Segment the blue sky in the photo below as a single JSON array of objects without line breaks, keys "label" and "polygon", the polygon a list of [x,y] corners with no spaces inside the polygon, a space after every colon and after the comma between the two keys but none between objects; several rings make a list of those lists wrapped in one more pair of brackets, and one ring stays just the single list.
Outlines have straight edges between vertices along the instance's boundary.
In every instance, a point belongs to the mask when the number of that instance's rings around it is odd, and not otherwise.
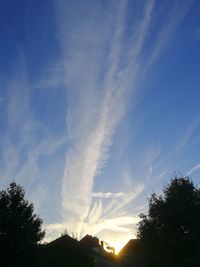
[{"label": "blue sky", "polygon": [[34,203],[36,211],[43,218],[46,231],[46,241],[56,237],[65,230],[75,233],[80,237],[87,233],[95,235],[117,246],[121,245],[136,234],[136,226],[139,214],[147,209],[147,196],[153,192],[159,192],[175,173],[190,176],[198,185],[200,170],[200,159],[199,154],[200,138],[199,134],[200,126],[200,74],[200,2],[195,0],[153,1],[115,1],[110,0],[70,1],[65,0],[35,1],[2,1],[0,12],[0,31],[1,35],[0,64],[0,186],[5,189],[13,179],[25,187],[28,199]]}]

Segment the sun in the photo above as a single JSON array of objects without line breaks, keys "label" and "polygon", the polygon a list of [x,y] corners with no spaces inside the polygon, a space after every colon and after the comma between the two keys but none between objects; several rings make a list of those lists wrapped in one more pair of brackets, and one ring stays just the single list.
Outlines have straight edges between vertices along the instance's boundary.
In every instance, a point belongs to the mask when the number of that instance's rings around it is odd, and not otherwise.
[{"label": "sun", "polygon": [[122,248],[126,245],[127,241],[127,239],[121,239],[123,240],[118,240],[114,241],[114,240],[109,242],[110,246],[114,247],[115,251],[115,254],[118,254]]},{"label": "sun", "polygon": [[132,232],[128,231],[124,231],[108,230],[106,229],[99,234],[98,237],[104,244],[104,249],[108,251],[109,252],[113,252],[113,248],[116,255],[117,254],[118,254],[123,247],[127,244],[129,240],[135,238],[135,236]]}]

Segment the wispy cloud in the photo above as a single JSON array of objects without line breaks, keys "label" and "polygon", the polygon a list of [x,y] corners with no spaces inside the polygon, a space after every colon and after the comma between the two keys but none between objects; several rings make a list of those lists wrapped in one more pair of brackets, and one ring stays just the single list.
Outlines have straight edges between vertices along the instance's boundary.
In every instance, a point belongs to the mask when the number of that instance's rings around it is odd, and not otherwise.
[{"label": "wispy cloud", "polygon": [[93,194],[92,192],[92,197],[99,198],[107,198],[114,197],[118,197],[123,195],[123,192],[114,193],[108,192],[94,192]]},{"label": "wispy cloud", "polygon": [[[147,158],[145,167],[147,172],[140,182],[136,183],[130,190],[118,192],[93,192],[95,177],[100,174],[108,159],[110,147],[119,122],[125,113],[131,96],[131,101],[137,101],[136,93],[145,76],[155,63],[189,10],[190,5],[182,5],[179,10],[179,3],[172,6],[171,12],[167,13],[167,20],[162,23],[157,34],[151,36],[154,15],[155,1],[146,1],[139,17],[135,19],[131,34],[126,34],[129,1],[121,1],[118,5],[111,1],[105,10],[98,2],[89,2],[90,9],[87,4],[74,1],[73,5],[56,0],[57,17],[59,34],[59,39],[63,57],[61,61],[64,62],[62,73],[64,73],[64,82],[68,96],[66,121],[70,146],[66,154],[66,161],[62,185],[62,204],[63,222],[71,229],[76,231],[80,234],[86,230],[86,225],[97,224],[104,218],[104,222],[114,216],[119,218],[126,206],[144,190],[146,183],[150,181],[153,171],[152,166],[155,159],[160,153],[160,146],[155,149]],[[146,49],[146,41],[151,42],[151,52]],[[78,21],[72,15],[75,11],[80,20]],[[108,199],[110,200],[109,204],[104,202]],[[68,26],[73,24],[73,29]]]},{"label": "wispy cloud", "polygon": [[176,146],[176,150],[179,152],[187,145],[190,140],[191,142],[191,139],[195,131],[196,131],[200,124],[200,116],[198,115],[186,128],[185,134],[181,137]]},{"label": "wispy cloud", "polygon": [[46,232],[45,242],[49,242],[53,240],[54,239],[58,238],[60,235],[66,231],[67,231],[66,225],[62,223],[53,223],[51,224],[46,224],[45,223],[44,228]]},{"label": "wispy cloud", "polygon": [[[135,90],[134,84],[139,66],[138,62],[150,24],[152,10],[154,1],[149,1],[145,7],[142,20],[138,20],[137,27],[129,40],[131,44],[124,56],[124,51],[125,45],[122,40],[124,36],[127,7],[126,1],[122,1],[117,7],[109,6],[110,10],[106,14],[104,9],[98,7],[98,12],[95,16],[83,7],[83,12],[79,14],[82,21],[80,25],[76,23],[72,33],[65,29],[67,10],[76,6],[63,5],[63,2],[59,2],[58,9],[60,28],[60,40],[64,58],[66,78],[66,84],[68,88],[68,96],[69,100],[68,104],[67,123],[69,135],[76,136],[75,140],[71,143],[71,147],[66,155],[66,162],[63,180],[62,195],[63,200],[62,204],[64,221],[68,222],[70,228],[75,228],[80,233],[85,220],[89,217],[96,216],[97,210],[90,208],[92,203],[94,178],[100,173],[109,156],[109,148],[112,143],[112,137],[119,122],[125,111],[131,87]],[[78,136],[77,131],[80,124],[87,125]],[[107,53],[104,52],[107,46]],[[134,198],[132,193],[130,198]],[[98,205],[98,213],[100,209]],[[77,40],[80,39],[81,43]]]},{"label": "wispy cloud", "polygon": [[[100,192],[94,189],[95,178],[102,172],[110,156],[110,150],[117,128],[129,105],[134,105],[141,93],[138,85],[142,85],[148,71],[152,69],[189,9],[189,4],[173,4],[164,22],[160,23],[158,31],[154,36],[153,24],[155,17],[155,0],[143,1],[136,17],[132,20],[128,21],[130,1],[108,1],[106,8],[101,1],[69,1],[56,0],[55,5],[57,14],[58,38],[60,45],[62,56],[58,61],[42,73],[43,78],[30,85],[27,75],[26,63],[22,60],[21,66],[16,67],[15,74],[7,83],[9,94],[5,96],[8,104],[6,111],[8,133],[5,138],[1,152],[3,161],[3,176],[16,178],[23,182],[29,190],[35,184],[36,191],[31,192],[31,197],[38,209],[48,193],[48,188],[37,182],[42,179],[41,163],[40,159],[45,156],[49,156],[64,148],[65,152],[65,161],[61,186],[62,208],[62,222],[45,225],[47,232],[47,238],[54,238],[65,229],[80,235],[89,232],[93,234],[100,233],[106,229],[123,233],[130,233],[130,225],[135,225],[138,221],[138,217],[129,206],[144,192],[146,186],[152,180],[154,163],[160,154],[161,146],[150,147],[147,151],[143,163],[143,173],[137,177],[133,177],[131,171],[123,172],[121,178],[123,185],[118,192],[113,190]],[[66,102],[67,112],[63,122],[67,128],[66,133],[57,137],[47,130],[44,134],[36,132],[43,126],[34,118],[31,97],[32,92],[38,92],[42,89],[59,89],[66,92],[67,96]],[[180,149],[186,145],[197,125],[195,122],[178,145]],[[198,164],[187,173],[191,173],[200,168]],[[164,176],[167,170],[163,170],[158,177]],[[144,208],[141,204],[137,211]],[[4,102],[4,98],[0,98],[0,102]]]},{"label": "wispy cloud", "polygon": [[32,122],[29,116],[30,115],[29,102],[29,96],[27,88],[27,84],[26,69],[25,62],[23,57],[21,57],[18,64],[12,73],[11,77],[7,78],[6,87],[6,91],[8,95],[6,96],[7,100],[7,106],[4,115],[6,119],[6,124],[4,138],[3,142],[1,143],[2,147],[2,160],[4,163],[5,170],[4,175],[5,178],[11,176],[17,172],[20,162],[21,155],[20,150],[23,150],[24,145],[27,141],[27,138],[31,136]]},{"label": "wispy cloud", "polygon": [[184,3],[181,1],[177,1],[172,5],[171,3],[167,3],[167,2],[162,5],[162,9],[160,13],[161,14],[163,15],[163,10],[165,10],[169,9],[166,5],[170,5],[170,11],[164,14],[166,20],[165,23],[161,23],[154,41],[153,46],[149,46],[151,47],[151,52],[149,55],[148,61],[146,63],[142,71],[142,75],[149,73],[147,72],[152,70],[151,69],[152,65],[158,60],[160,56],[162,56],[167,47],[170,43],[175,34],[177,29],[180,25],[189,11],[191,7],[192,3],[189,1],[185,1]]},{"label": "wispy cloud", "polygon": [[[18,62],[14,65],[12,70],[8,76],[3,77],[5,81],[5,87],[6,95],[2,100],[6,99],[6,104],[2,110],[2,114],[5,118],[4,123],[6,124],[2,128],[3,135],[0,145],[1,150],[0,154],[1,160],[1,186],[7,187],[10,181],[15,180],[25,187],[29,199],[33,202],[36,209],[37,210],[41,207],[47,195],[49,188],[45,187],[44,174],[41,170],[40,160],[41,156],[50,156],[57,152],[62,147],[66,144],[68,137],[66,136],[56,136],[49,132],[42,136],[40,136],[41,132],[41,123],[35,119],[33,112],[32,99],[34,92],[30,85],[30,82],[28,78],[26,62],[23,52],[18,56]],[[45,173],[49,173],[47,169]]]},{"label": "wispy cloud", "polygon": [[200,170],[200,163],[196,165],[189,170],[186,174],[188,176],[195,172]]}]

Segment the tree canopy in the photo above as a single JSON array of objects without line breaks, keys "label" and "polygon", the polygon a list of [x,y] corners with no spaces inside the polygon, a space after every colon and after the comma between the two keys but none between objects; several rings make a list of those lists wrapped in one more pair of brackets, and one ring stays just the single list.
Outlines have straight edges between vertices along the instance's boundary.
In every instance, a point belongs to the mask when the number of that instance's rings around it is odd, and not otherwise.
[{"label": "tree canopy", "polygon": [[141,219],[138,225],[138,237],[142,239],[146,247],[147,261],[149,266],[164,266],[168,267],[179,266],[199,266],[200,262],[200,255],[199,257],[200,249],[200,189],[194,186],[193,182],[188,177],[176,177],[171,180],[169,185],[165,187],[162,194],[152,194],[149,200],[149,209],[147,213],[140,215]]},{"label": "tree canopy", "polygon": [[28,251],[30,252],[36,245],[43,238],[45,233],[41,228],[42,220],[34,213],[34,209],[33,204],[30,204],[25,198],[25,192],[23,188],[19,185],[14,182],[12,182],[7,190],[0,191],[0,247],[2,254],[9,261],[15,260],[15,263],[22,258],[26,256]]}]

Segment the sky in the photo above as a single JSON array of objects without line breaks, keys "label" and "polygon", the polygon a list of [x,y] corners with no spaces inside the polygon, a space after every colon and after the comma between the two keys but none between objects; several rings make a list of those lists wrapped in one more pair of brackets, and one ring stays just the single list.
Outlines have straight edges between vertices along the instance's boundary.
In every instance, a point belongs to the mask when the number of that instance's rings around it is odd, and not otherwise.
[{"label": "sky", "polygon": [[6,189],[13,180],[24,187],[27,199],[33,203],[36,211],[43,220],[43,226],[46,231],[46,242],[58,237],[62,232],[67,232],[80,238],[87,234],[96,236],[119,249],[131,238],[136,237],[139,214],[148,210],[148,198],[152,192],[160,192],[174,175],[185,175],[191,177],[195,184],[200,184],[200,104],[200,1],[196,0],[126,0],[51,0],[47,1],[21,0],[1,1],[0,16],[0,34],[1,38],[0,61],[0,189]]}]

